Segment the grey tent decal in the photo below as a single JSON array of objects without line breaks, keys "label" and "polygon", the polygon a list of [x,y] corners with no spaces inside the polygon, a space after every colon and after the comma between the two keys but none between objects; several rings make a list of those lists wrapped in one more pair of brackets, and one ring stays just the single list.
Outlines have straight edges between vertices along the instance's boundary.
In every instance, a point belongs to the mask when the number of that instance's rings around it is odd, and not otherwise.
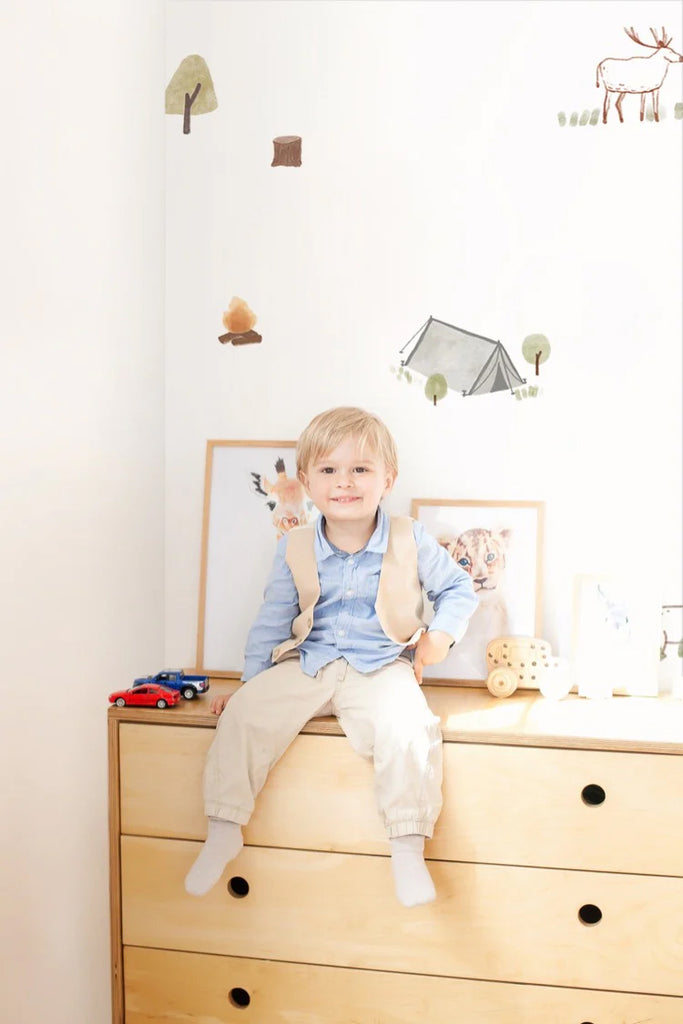
[{"label": "grey tent decal", "polygon": [[406,358],[401,360],[402,365],[428,377],[438,372],[446,378],[449,388],[465,396],[485,394],[508,390],[512,393],[515,388],[526,383],[526,379],[520,376],[502,343],[476,334],[431,317],[401,351],[401,355],[412,345],[414,346]]}]

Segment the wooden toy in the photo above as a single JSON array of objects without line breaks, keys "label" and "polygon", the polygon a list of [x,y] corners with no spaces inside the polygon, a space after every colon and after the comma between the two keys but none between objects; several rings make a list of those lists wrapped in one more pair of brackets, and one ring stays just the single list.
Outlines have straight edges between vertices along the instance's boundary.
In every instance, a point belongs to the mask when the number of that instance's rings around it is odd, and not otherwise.
[{"label": "wooden toy", "polygon": [[557,665],[557,660],[553,659],[551,645],[541,638],[524,636],[502,636],[492,640],[487,644],[486,655],[488,669],[487,686],[492,695],[502,698],[512,695],[518,687],[529,688],[540,688],[541,681],[546,672]]}]

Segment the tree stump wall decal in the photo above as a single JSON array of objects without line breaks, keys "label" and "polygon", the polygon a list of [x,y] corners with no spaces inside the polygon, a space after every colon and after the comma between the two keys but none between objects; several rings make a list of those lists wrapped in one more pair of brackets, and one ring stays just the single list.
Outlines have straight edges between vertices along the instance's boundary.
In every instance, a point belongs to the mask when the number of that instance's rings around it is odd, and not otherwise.
[{"label": "tree stump wall decal", "polygon": [[274,152],[273,160],[271,166],[289,166],[296,167],[301,166],[302,137],[291,135],[289,136],[281,136],[273,138]]}]

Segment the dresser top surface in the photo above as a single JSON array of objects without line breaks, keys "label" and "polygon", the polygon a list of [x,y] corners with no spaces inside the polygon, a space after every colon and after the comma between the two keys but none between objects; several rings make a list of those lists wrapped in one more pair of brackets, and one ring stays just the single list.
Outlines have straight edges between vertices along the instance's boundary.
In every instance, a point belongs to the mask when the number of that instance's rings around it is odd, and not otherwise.
[{"label": "dresser top surface", "polygon": [[[518,691],[509,698],[494,698],[486,688],[424,685],[423,689],[432,711],[440,717],[444,741],[633,751],[683,754],[683,701],[668,697],[648,698],[619,696],[603,700],[590,700],[572,695],[558,701],[545,699],[536,691]],[[210,711],[211,698],[217,694],[234,692],[240,685],[239,681],[212,678],[209,694],[164,710],[153,708],[109,708],[109,720],[158,724],[171,724],[213,728],[218,720]],[[308,722],[301,732],[320,734],[343,735],[336,718],[326,717]]]}]

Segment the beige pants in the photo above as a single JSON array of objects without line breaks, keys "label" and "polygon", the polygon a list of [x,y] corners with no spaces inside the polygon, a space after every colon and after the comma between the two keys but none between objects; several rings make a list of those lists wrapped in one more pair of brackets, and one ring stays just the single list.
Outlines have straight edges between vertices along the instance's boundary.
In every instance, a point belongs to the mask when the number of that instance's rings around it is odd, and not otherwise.
[{"label": "beige pants", "polygon": [[205,814],[246,825],[252,813],[255,799],[263,786],[268,773],[309,719],[326,714],[335,715],[354,749],[363,757],[374,760],[377,804],[389,838],[416,833],[430,838],[441,808],[442,742],[439,721],[431,712],[409,664],[400,660],[369,674],[358,673],[343,658],[332,662],[312,677],[301,672],[298,659],[287,660],[251,678],[231,697],[219,719],[213,744],[208,753],[204,776]]}]

